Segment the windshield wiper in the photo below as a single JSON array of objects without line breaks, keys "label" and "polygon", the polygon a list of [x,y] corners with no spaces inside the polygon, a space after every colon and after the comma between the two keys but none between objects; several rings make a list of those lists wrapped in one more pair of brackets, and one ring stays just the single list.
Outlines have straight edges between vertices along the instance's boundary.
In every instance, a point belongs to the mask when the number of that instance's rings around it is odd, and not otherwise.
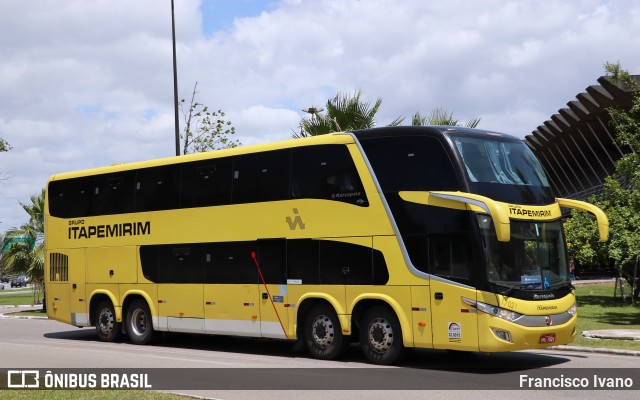
[{"label": "windshield wiper", "polygon": [[515,292],[519,288],[512,286],[510,286],[505,290],[500,293],[502,295],[506,297],[510,297],[511,294]]}]

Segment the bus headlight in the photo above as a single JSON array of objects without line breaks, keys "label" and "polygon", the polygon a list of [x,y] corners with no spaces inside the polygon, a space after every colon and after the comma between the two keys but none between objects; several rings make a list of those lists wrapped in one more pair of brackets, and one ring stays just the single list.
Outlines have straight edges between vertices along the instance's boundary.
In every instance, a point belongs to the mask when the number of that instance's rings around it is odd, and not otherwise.
[{"label": "bus headlight", "polygon": [[567,312],[569,314],[573,316],[575,316],[577,313],[577,303],[574,303]]},{"label": "bus headlight", "polygon": [[491,305],[467,298],[463,297],[462,299],[465,304],[475,307],[477,310],[485,313],[508,321],[513,322],[522,317],[522,314],[495,306]]}]

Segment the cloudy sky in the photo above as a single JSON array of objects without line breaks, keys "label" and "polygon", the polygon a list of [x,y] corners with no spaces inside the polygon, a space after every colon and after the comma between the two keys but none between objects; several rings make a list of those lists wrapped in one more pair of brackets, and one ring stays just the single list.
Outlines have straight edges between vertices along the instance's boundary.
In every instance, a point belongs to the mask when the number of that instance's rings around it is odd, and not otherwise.
[{"label": "cloudy sky", "polygon": [[[303,114],[300,109],[323,105],[339,91],[350,92],[360,89],[368,99],[383,98],[378,124],[444,106],[462,120],[481,117],[480,127],[525,136],[603,74],[603,63],[619,61],[631,73],[640,74],[640,3],[632,0],[532,1],[470,0],[175,0],[179,97],[188,98],[197,80],[199,101],[227,113],[244,145],[289,138]],[[53,173],[175,155],[170,0],[1,0],[0,7],[0,135],[14,147],[10,152],[0,154],[0,233],[27,220],[18,203],[39,192]]]}]

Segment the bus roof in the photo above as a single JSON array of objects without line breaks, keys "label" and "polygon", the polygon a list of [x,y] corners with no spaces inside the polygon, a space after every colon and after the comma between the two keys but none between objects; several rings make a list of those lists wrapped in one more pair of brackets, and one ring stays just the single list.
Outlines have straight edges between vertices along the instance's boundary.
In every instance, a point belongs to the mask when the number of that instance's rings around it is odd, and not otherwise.
[{"label": "bus roof", "polygon": [[349,144],[354,143],[354,138],[348,133],[353,133],[358,139],[377,138],[401,135],[405,136],[422,135],[438,137],[442,138],[451,134],[476,136],[500,138],[510,140],[521,140],[513,136],[484,130],[454,126],[395,126],[393,127],[382,127],[334,133],[299,139],[291,139],[282,141],[244,146],[234,148],[187,155],[175,156],[128,163],[124,163],[84,170],[60,173],[50,176],[49,181],[92,175],[115,172],[194,161],[281,149],[324,144]]},{"label": "bus roof", "polygon": [[423,136],[444,137],[450,134],[474,136],[479,137],[489,137],[510,140],[514,140],[523,141],[514,136],[502,133],[480,129],[455,126],[445,126],[437,125],[435,126],[407,126],[385,127],[358,130],[352,131],[358,139],[377,138],[401,135],[406,136]]},{"label": "bus roof", "polygon": [[76,171],[55,174],[50,177],[49,181],[73,178],[83,176],[93,175],[131,170],[156,166],[169,165],[178,163],[196,161],[223,157],[261,152],[265,151],[323,144],[350,144],[355,142],[352,136],[343,132],[338,132],[319,136],[297,139],[291,139],[282,141],[259,144],[193,154],[169,157],[126,163],[116,164],[108,166]]}]

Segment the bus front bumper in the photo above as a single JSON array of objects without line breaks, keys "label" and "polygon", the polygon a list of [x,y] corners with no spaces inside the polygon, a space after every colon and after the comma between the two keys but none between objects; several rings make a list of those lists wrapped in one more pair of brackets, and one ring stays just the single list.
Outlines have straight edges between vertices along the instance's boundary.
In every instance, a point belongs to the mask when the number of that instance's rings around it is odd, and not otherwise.
[{"label": "bus front bumper", "polygon": [[483,313],[479,313],[478,317],[479,339],[479,351],[484,352],[500,352],[542,348],[558,345],[570,344],[576,335],[576,315],[574,315],[566,322],[559,324],[554,324],[554,316],[540,316],[530,317],[531,320],[541,321],[535,324],[540,326],[526,326]]}]

